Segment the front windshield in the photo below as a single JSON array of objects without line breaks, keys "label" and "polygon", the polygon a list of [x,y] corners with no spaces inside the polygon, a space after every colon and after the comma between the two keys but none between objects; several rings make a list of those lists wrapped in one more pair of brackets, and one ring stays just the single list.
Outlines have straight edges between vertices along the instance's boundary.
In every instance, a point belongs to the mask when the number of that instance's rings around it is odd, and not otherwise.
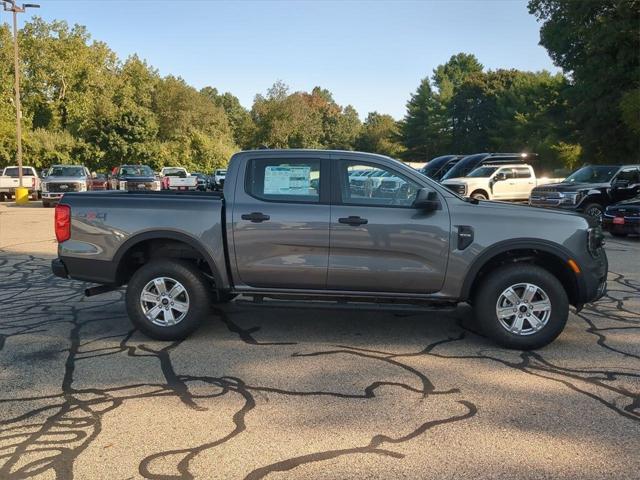
[{"label": "front windshield", "polygon": [[616,166],[586,166],[579,169],[566,178],[564,182],[575,183],[605,183],[610,181],[611,179],[620,168]]},{"label": "front windshield", "polygon": [[85,172],[82,167],[72,166],[57,166],[51,168],[46,176],[72,177],[80,177],[85,176]]},{"label": "front windshield", "polygon": [[149,167],[145,165],[140,166],[130,166],[122,167],[121,171],[121,175],[132,176],[146,176],[150,177],[154,176],[153,170]]},{"label": "front windshield", "polygon": [[470,173],[469,173],[468,177],[479,177],[483,178],[486,177],[490,177],[498,168],[499,167],[484,166],[486,167],[481,167],[476,169]]}]

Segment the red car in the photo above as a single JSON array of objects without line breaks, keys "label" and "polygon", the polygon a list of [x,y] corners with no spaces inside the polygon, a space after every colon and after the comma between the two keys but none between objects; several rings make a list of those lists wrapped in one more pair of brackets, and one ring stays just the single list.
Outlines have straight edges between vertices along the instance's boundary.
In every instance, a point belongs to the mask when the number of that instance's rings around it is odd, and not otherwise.
[{"label": "red car", "polygon": [[89,190],[107,190],[107,180],[106,175],[93,173],[92,174],[89,180],[90,185]]}]

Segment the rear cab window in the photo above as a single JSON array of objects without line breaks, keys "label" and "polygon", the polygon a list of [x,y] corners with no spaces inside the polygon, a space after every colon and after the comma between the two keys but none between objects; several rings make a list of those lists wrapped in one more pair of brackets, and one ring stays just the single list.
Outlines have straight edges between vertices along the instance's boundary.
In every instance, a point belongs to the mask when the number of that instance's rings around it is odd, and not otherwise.
[{"label": "rear cab window", "polygon": [[[6,176],[14,178],[19,177],[19,168],[17,167],[9,167],[5,169],[4,174]],[[25,176],[36,176],[35,171],[30,167],[22,167],[22,175]]]}]

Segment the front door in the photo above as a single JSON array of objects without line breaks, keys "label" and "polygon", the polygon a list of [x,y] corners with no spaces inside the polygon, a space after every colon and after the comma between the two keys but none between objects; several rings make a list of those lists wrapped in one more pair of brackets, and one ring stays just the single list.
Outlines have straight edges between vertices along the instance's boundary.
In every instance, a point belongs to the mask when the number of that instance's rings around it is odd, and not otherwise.
[{"label": "front door", "polygon": [[615,179],[612,181],[611,196],[613,201],[617,202],[629,199],[637,196],[640,192],[640,169],[637,167],[632,167],[630,168],[626,168],[616,175]]},{"label": "front door", "polygon": [[514,169],[510,167],[501,167],[496,173],[493,181],[492,190],[492,196],[496,199],[512,199],[517,197],[517,190],[518,188]]},{"label": "front door", "polygon": [[[334,191],[332,196],[330,249],[327,288],[331,290],[374,291],[405,293],[431,293],[440,290],[444,281],[449,249],[450,220],[446,202],[441,198],[441,209],[428,213],[411,207],[417,191],[422,185],[392,168],[355,161],[339,160],[333,164]],[[359,181],[363,171],[368,172],[370,178],[381,178],[380,182],[371,182],[368,188],[363,188]]]},{"label": "front door", "polygon": [[231,256],[239,279],[235,284],[253,287],[298,289],[324,289],[326,285],[329,243],[329,207],[328,160],[287,157],[285,158],[264,158],[250,159],[246,162],[245,171],[238,171],[238,178],[245,179],[244,184],[239,180],[235,187],[232,217],[232,230],[235,256]]}]

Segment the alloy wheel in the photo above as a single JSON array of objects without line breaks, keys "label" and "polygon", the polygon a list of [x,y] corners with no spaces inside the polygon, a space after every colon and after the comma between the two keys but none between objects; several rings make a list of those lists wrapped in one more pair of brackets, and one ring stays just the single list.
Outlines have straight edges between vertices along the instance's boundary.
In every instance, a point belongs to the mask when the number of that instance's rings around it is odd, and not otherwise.
[{"label": "alloy wheel", "polygon": [[511,286],[504,290],[498,298],[496,305],[496,315],[501,326],[514,335],[524,336],[533,334],[539,331],[548,323],[552,310],[551,302],[548,295],[542,288],[530,283],[519,283]]},{"label": "alloy wheel", "polygon": [[184,286],[176,280],[168,277],[158,277],[148,282],[143,289],[140,295],[140,304],[143,312],[149,321],[158,326],[167,327],[175,325],[181,322],[185,317],[189,310],[189,296]]}]

